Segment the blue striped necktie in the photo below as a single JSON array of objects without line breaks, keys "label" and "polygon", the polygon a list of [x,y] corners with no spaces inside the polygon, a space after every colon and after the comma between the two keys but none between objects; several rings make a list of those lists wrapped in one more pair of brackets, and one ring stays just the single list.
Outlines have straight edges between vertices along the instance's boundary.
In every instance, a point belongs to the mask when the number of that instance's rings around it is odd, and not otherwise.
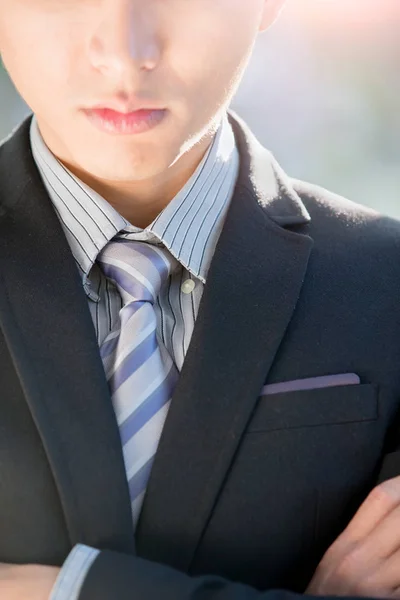
[{"label": "blue striped necktie", "polygon": [[133,521],[135,526],[139,516],[152,466],[174,388],[178,378],[178,371],[161,340],[157,336],[157,324],[154,306],[161,288],[178,264],[168,250],[145,243],[116,238],[109,243],[99,255],[97,259],[105,275],[117,286],[124,304],[119,314],[119,321],[101,345],[100,351],[110,389],[113,404],[120,432],[132,506]]}]

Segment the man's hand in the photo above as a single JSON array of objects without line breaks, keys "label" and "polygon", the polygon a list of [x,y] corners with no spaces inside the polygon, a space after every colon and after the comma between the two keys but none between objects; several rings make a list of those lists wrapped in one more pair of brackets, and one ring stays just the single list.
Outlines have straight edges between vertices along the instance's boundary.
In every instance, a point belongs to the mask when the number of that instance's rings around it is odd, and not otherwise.
[{"label": "man's hand", "polygon": [[366,596],[384,598],[400,598],[400,476],[384,482],[372,490],[347,527],[327,551],[320,563],[306,591],[311,595]]},{"label": "man's hand", "polygon": [[0,563],[0,600],[48,600],[60,569],[56,567],[38,565],[34,564],[22,565],[15,565]]}]

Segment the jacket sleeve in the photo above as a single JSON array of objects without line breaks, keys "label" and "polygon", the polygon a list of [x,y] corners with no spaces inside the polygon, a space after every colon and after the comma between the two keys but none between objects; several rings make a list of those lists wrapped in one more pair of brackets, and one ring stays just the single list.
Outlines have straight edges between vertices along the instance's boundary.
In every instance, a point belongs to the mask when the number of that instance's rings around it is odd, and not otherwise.
[{"label": "jacket sleeve", "polygon": [[[190,576],[167,566],[133,556],[111,551],[101,551],[94,560],[89,569],[81,588],[79,600],[303,600],[307,598],[315,600],[315,597],[303,595],[281,589],[271,589],[267,591],[262,591],[240,583],[227,580],[217,576]],[[337,598],[325,596],[318,600],[337,600]],[[356,600],[356,598],[347,597],[341,600]]]},{"label": "jacket sleeve", "polygon": [[385,455],[379,472],[377,480],[377,484],[379,484],[386,480],[400,475],[400,450],[396,450]]}]

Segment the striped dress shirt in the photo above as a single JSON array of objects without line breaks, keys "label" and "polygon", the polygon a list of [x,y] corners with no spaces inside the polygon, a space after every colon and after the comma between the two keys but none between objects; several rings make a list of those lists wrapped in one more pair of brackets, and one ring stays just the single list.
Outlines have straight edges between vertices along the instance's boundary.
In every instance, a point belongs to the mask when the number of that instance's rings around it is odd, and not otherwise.
[{"label": "striped dress shirt", "polygon": [[[30,140],[33,157],[69,244],[82,280],[99,345],[115,325],[123,304],[117,288],[105,277],[96,261],[98,255],[108,242],[116,236],[166,247],[179,262],[179,267],[162,288],[155,309],[157,317],[157,332],[180,372],[191,338],[210,263],[228,211],[239,169],[239,156],[231,126],[225,113],[212,143],[193,175],[174,198],[149,226],[144,229],[134,226],[118,213],[104,198],[78,178],[52,154],[42,138],[35,115],[31,121]],[[99,551],[81,544],[74,547],[64,563],[51,594],[51,600],[77,600],[87,573]]]}]

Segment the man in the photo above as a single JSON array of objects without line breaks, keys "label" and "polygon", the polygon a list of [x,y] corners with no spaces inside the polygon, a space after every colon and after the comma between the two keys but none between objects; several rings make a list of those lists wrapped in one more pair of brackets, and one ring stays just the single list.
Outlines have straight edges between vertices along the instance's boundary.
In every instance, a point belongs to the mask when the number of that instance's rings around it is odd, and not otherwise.
[{"label": "man", "polygon": [[399,479],[377,483],[397,474],[398,412],[400,392],[400,349],[399,338],[400,224],[314,186],[290,179],[239,118],[226,110],[242,75],[258,34],[274,21],[283,3],[277,0],[48,0],[0,0],[0,49],[6,69],[33,112],[0,147],[0,598],[37,600],[232,599],[294,597],[299,593],[398,597],[400,583],[398,549]]}]

